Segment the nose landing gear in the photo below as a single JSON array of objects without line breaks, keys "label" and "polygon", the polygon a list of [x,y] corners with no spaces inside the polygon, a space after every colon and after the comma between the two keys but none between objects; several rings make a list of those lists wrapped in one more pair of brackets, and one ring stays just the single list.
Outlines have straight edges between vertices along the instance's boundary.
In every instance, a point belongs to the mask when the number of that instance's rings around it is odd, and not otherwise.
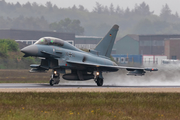
[{"label": "nose landing gear", "polygon": [[103,81],[102,72],[97,72],[96,74],[96,78],[93,80],[96,82],[97,86],[102,86],[103,85]]},{"label": "nose landing gear", "polygon": [[49,82],[52,87],[54,84],[59,84],[60,80],[60,75],[61,74],[57,73],[57,71],[53,71],[52,75]]},{"label": "nose landing gear", "polygon": [[102,86],[103,84],[103,79],[98,77],[97,77],[95,81],[97,84],[97,86]]}]

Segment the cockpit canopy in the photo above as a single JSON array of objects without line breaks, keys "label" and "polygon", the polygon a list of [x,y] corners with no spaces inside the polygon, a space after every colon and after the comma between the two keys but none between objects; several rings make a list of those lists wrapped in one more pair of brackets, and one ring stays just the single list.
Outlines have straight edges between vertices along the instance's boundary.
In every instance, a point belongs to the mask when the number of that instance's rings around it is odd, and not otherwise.
[{"label": "cockpit canopy", "polygon": [[50,37],[42,37],[44,38],[40,38],[35,44],[48,45],[60,46],[60,47],[64,45],[64,41],[61,39]]}]

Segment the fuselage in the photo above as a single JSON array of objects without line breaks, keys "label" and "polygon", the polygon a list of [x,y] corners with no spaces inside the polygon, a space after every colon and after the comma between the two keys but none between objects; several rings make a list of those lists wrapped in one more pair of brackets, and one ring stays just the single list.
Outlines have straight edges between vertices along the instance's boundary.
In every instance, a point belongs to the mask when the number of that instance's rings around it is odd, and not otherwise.
[{"label": "fuselage", "polygon": [[[157,71],[157,69],[151,69],[147,68],[147,69],[142,68],[130,67],[116,66],[118,65],[109,59],[113,46],[119,27],[118,25],[114,25],[101,41],[98,43],[94,50],[89,50],[89,53],[81,50],[61,39],[50,37],[45,37],[40,39],[34,44],[26,47],[21,50],[21,52],[25,53],[24,57],[33,56],[37,57],[41,57],[41,63],[38,65],[34,64],[30,65],[31,69],[30,72],[45,72],[50,69],[52,69],[52,74],[49,82],[51,86],[60,82],[60,74],[63,74],[62,78],[66,80],[81,81],[89,80],[94,79],[95,83],[96,81],[97,86],[102,86],[103,84],[103,72],[115,72],[119,70],[120,69],[125,69],[129,71],[128,75],[144,75],[146,70],[147,71]],[[66,69],[70,69],[69,73]]]},{"label": "fuselage", "polygon": [[[113,66],[117,66],[115,63],[108,58],[103,56],[99,56],[98,54],[94,54],[82,51],[69,43],[64,41],[60,39],[54,38],[42,38],[34,44],[26,47],[27,48],[22,49],[21,51],[30,56],[42,57],[48,59],[57,59],[59,67],[74,69],[76,69],[85,70],[86,68],[81,65],[77,66],[77,65],[70,64],[66,61],[82,62],[81,63],[89,64],[102,65],[108,66],[106,65]],[[94,69],[93,69],[89,71],[94,71]],[[107,70],[106,70],[104,71],[109,71]],[[46,39],[46,43],[45,41]],[[111,69],[110,71],[112,71]]]}]

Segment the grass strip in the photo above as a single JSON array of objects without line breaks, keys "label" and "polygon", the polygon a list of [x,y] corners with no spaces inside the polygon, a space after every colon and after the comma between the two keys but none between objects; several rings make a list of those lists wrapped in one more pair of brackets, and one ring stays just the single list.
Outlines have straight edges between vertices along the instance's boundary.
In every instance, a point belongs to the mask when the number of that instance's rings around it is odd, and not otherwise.
[{"label": "grass strip", "polygon": [[179,115],[180,107],[180,93],[115,93],[117,92],[106,93],[84,92],[80,93],[76,92],[64,93],[38,93],[28,92],[26,93],[0,93],[0,120],[19,120],[23,119],[30,120],[37,120],[41,119],[50,120],[62,119],[68,120],[72,120],[76,119],[81,120],[118,120],[171,120],[180,119],[180,113]]}]

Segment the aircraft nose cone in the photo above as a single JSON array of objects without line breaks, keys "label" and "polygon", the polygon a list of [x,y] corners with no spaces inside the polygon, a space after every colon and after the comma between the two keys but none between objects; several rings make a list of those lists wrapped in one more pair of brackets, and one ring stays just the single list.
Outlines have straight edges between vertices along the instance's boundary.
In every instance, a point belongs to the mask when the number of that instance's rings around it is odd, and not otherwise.
[{"label": "aircraft nose cone", "polygon": [[35,45],[31,45],[26,47],[22,49],[21,48],[21,52],[25,53],[27,55],[32,56],[36,56],[38,52],[38,47]]}]

